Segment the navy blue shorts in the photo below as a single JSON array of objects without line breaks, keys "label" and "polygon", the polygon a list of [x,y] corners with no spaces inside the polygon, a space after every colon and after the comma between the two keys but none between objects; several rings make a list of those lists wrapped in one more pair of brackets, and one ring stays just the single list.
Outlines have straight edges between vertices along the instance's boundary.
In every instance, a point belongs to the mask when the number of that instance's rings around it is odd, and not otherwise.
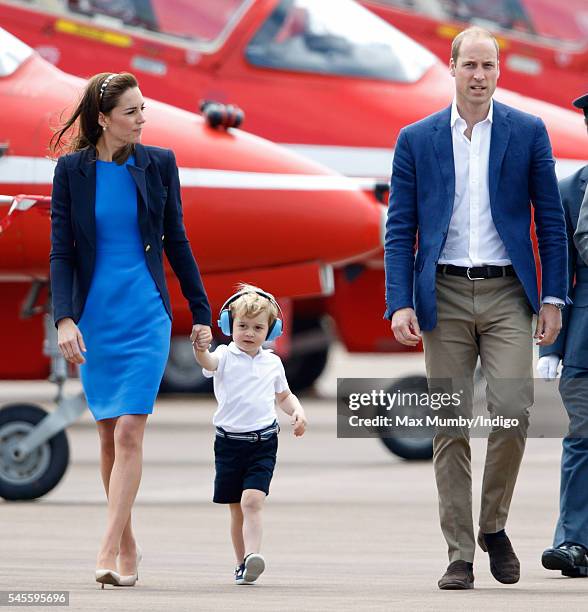
[{"label": "navy blue shorts", "polygon": [[213,501],[217,503],[240,503],[243,490],[254,489],[262,491],[268,496],[271,480],[276,462],[278,443],[278,434],[274,433],[269,439],[255,442],[225,438],[216,436],[214,445],[216,470]]}]

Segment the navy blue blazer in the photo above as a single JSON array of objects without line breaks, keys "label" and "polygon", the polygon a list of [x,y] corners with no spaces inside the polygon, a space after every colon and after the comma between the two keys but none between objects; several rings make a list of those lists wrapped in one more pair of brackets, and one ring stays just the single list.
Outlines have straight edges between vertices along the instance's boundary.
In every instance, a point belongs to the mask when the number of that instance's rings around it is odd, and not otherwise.
[{"label": "navy blue blazer", "polygon": [[[420,326],[424,331],[433,330],[437,322],[435,283],[436,266],[445,243],[453,208],[455,189],[455,174],[450,120],[451,106],[401,130],[395,149],[385,241],[386,305],[385,318],[391,318],[396,309],[414,307]],[[489,195],[492,218],[517,275],[535,312],[539,309],[536,270],[530,231],[532,201],[542,266],[542,295],[556,297],[566,301],[566,227],[555,172],[550,142],[544,125],[541,119],[494,101],[489,160]],[[418,230],[418,251],[415,258],[413,253]]]},{"label": "navy blue blazer", "polygon": [[[162,148],[137,144],[134,151],[135,165],[128,165],[129,171],[137,186],[138,225],[144,246],[146,263],[159,291],[168,314],[172,319],[172,311],[163,268],[163,250],[180,282],[183,295],[188,300],[194,323],[211,326],[211,312],[198,267],[193,256],[184,228],[178,171],[173,151]],[[51,235],[50,274],[54,322],[69,316],[77,323],[82,313],[93,276],[96,252],[95,200],[96,186],[96,167],[93,149],[86,149],[59,157],[54,175],[51,206]]]},{"label": "navy blue blazer", "polygon": [[563,361],[564,366],[569,366],[588,369],[588,267],[581,258],[574,244],[573,235],[577,226],[580,209],[588,183],[588,165],[584,167],[572,175],[560,181],[559,185],[565,216],[568,239],[568,287],[573,304],[565,308],[563,314],[562,328],[555,343],[544,347],[540,347],[540,357],[556,353]]}]

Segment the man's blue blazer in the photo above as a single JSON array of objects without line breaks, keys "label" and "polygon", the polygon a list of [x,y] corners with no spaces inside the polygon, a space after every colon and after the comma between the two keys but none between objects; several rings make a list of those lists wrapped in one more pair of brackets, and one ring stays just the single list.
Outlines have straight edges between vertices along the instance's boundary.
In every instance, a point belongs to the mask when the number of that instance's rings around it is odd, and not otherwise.
[{"label": "man's blue blazer", "polygon": [[[455,179],[452,139],[450,123],[451,106],[401,130],[395,149],[385,241],[386,307],[385,318],[390,318],[396,310],[406,307],[415,308],[420,327],[425,331],[433,330],[437,322],[435,279],[437,263],[445,243],[454,203]],[[567,259],[566,226],[555,173],[555,165],[547,132],[541,119],[494,101],[489,160],[489,194],[492,218],[533,309],[538,313],[539,303],[536,269],[530,233],[532,202],[540,253],[542,274],[542,295],[556,297],[566,301]],[[413,255],[418,231],[418,252]]]},{"label": "man's blue blazer", "polygon": [[[180,283],[183,294],[188,301],[194,322],[211,326],[211,312],[198,268],[193,256],[184,228],[178,171],[172,150],[137,144],[134,151],[135,164],[127,167],[137,186],[138,225],[145,249],[145,260],[171,319],[172,311],[163,268],[163,255],[164,251]],[[54,176],[51,207],[51,237],[50,270],[54,323],[68,316],[77,322],[82,314],[94,271],[96,252],[95,197],[96,189],[96,167],[93,150],[86,149],[59,157]]]}]

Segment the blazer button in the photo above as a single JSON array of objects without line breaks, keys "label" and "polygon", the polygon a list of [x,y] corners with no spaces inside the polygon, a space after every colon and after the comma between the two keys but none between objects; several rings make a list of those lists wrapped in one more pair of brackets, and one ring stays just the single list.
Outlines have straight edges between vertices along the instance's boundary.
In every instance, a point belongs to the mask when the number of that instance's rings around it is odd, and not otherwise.
[{"label": "blazer button", "polygon": [[151,248],[149,244],[147,244],[145,248],[145,252],[148,252],[150,249]]},{"label": "blazer button", "polygon": [[161,238],[162,242],[164,240],[165,236],[166,235],[162,235]]}]

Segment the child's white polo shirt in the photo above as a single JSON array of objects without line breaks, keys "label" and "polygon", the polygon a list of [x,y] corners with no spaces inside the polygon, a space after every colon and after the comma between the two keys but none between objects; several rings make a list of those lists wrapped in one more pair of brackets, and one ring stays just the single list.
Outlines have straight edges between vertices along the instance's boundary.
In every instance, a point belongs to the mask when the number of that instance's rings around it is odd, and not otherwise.
[{"label": "child's white polo shirt", "polygon": [[257,354],[252,357],[237,347],[232,341],[229,345],[219,345],[213,353],[219,360],[217,369],[213,372],[203,368],[202,372],[205,377],[214,377],[214,392],[218,403],[218,407],[213,418],[213,424],[230,432],[244,432],[260,430],[272,424],[276,418],[275,403],[275,394],[289,389],[282,362],[279,357],[269,349],[260,348]]}]

